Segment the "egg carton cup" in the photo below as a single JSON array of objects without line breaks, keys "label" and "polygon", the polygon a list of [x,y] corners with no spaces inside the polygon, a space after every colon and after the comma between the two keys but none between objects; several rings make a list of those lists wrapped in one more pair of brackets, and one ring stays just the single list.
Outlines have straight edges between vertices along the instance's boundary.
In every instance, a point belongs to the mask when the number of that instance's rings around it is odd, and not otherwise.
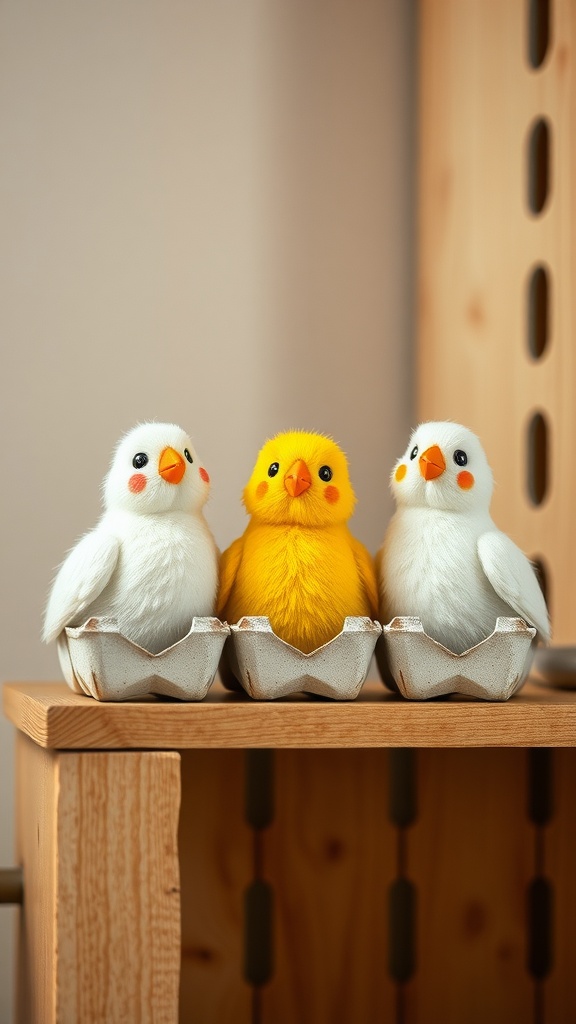
[{"label": "egg carton cup", "polygon": [[383,633],[376,652],[379,668],[385,682],[409,700],[422,700],[455,693],[491,701],[505,701],[518,691],[526,679],[534,656],[536,631],[519,618],[497,617],[494,632],[478,644],[461,654],[455,654],[425,633],[421,620],[416,617],[397,617],[383,627]]},{"label": "egg carton cup", "polygon": [[194,617],[188,634],[172,646],[157,654],[152,654],[121,634],[115,620],[110,618],[91,618],[81,627],[64,629],[58,639],[58,653],[62,670],[67,683],[76,692],[91,696],[100,701],[117,701],[154,694],[190,701],[199,701],[204,697],[213,681],[224,644],[230,632],[228,625],[213,617]]},{"label": "egg carton cup", "polygon": [[247,617],[230,626],[231,632],[228,653],[230,668],[246,692],[253,698],[270,700],[302,692],[339,700],[352,700],[357,696],[367,675],[377,639],[381,634],[381,625],[366,617],[346,617],[341,633],[308,655],[284,641],[273,632],[268,617]]}]

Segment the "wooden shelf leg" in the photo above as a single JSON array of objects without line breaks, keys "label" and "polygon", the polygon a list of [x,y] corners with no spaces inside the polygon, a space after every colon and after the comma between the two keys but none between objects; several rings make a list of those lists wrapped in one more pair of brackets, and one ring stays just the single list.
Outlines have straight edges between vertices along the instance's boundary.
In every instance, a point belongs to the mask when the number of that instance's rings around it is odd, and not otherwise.
[{"label": "wooden shelf leg", "polygon": [[17,1006],[17,1024],[111,1024],[125,1020],[171,1024],[177,1022],[180,957],[180,899],[177,837],[180,800],[180,756],[172,752],[65,752],[44,750],[19,733],[17,751],[18,823],[18,856],[24,870],[24,901],[19,928]]}]

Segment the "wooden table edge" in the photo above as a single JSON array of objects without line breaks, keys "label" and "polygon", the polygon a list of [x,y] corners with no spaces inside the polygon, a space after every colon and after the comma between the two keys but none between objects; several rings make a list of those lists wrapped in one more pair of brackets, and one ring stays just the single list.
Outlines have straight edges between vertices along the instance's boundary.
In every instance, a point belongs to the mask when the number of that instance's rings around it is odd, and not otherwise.
[{"label": "wooden table edge", "polygon": [[233,696],[219,688],[206,701],[195,703],[157,701],[104,703],[71,692],[64,683],[13,683],[3,686],[4,713],[15,726],[42,747],[56,749],[172,749],[247,748],[464,747],[576,747],[576,692],[549,689],[529,684],[521,694],[506,703],[461,700],[409,702],[389,693],[380,683],[369,683],[356,701],[341,702],[300,699],[264,702]]}]

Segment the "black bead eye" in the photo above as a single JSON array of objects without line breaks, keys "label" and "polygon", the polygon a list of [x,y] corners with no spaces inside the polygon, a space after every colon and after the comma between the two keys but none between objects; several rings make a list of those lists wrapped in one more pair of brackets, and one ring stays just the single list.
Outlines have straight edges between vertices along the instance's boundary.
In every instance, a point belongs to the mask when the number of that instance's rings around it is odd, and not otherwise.
[{"label": "black bead eye", "polygon": [[461,467],[465,466],[468,462],[468,458],[466,453],[462,450],[456,450],[454,453],[453,458],[456,464]]},{"label": "black bead eye", "polygon": [[148,456],[144,453],[137,453],[132,460],[132,464],[134,468],[138,469],[142,469],[149,461]]},{"label": "black bead eye", "polygon": [[318,475],[322,481],[327,482],[331,480],[333,475],[332,471],[330,467],[325,465],[318,470]]},{"label": "black bead eye", "polygon": [[418,453],[418,445],[414,446],[410,454],[410,459],[413,460],[415,459]]},{"label": "black bead eye", "polygon": [[268,472],[269,477],[273,477],[276,476],[279,470],[279,463],[275,462],[270,465]]},{"label": "black bead eye", "polygon": [[193,462],[193,459],[191,455],[189,450],[186,448],[185,450],[184,448],[184,453],[185,457],[190,464],[194,463]]}]

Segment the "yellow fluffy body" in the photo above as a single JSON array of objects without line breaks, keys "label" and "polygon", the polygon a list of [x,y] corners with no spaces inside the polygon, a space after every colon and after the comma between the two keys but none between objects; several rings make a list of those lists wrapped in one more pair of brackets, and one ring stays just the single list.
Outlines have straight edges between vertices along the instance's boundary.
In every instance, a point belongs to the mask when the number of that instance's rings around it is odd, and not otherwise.
[{"label": "yellow fluffy body", "polygon": [[[243,536],[235,541],[222,555],[220,593],[218,604],[220,617],[234,623],[244,616],[268,616],[275,634],[307,654],[341,632],[346,615],[374,617],[377,613],[377,590],[373,560],[364,546],[353,537],[346,525],[356,503],[344,454],[330,438],[306,432],[290,432],[276,436],[263,446],[244,494],[244,503],[252,518]],[[293,497],[286,488],[294,466],[304,466],[305,491]],[[332,476],[327,481],[318,475],[328,467]],[[278,469],[271,477],[268,470],[277,465]]]}]

